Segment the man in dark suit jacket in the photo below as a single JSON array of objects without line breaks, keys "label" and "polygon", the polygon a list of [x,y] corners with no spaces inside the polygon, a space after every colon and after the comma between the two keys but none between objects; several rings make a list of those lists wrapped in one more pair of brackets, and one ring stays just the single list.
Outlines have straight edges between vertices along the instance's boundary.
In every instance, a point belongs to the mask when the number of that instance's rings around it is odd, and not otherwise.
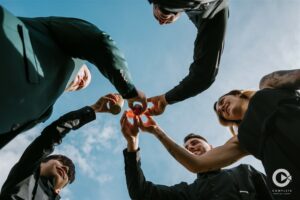
[{"label": "man in dark suit jacket", "polygon": [[124,57],[109,35],[102,31],[92,24],[86,21],[80,19],[59,17],[48,17],[30,18],[16,17],[4,8],[0,6],[0,58],[1,62],[0,73],[1,96],[0,103],[0,149],[17,135],[22,132],[49,118],[51,114],[53,105],[57,99],[71,83],[75,79],[79,69],[83,64],[83,59],[95,65],[99,70],[115,87],[120,94],[129,101],[129,106],[132,106],[133,101],[139,101],[143,103],[143,108],[146,108],[146,99],[143,93],[137,90],[132,81]]}]

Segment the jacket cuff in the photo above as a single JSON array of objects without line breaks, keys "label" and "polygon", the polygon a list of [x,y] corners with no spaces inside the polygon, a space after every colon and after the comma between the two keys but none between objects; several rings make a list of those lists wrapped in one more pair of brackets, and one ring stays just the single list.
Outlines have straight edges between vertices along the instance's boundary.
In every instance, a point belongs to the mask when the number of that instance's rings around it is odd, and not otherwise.
[{"label": "jacket cuff", "polygon": [[169,105],[176,103],[180,101],[181,100],[176,100],[176,93],[172,90],[168,91],[165,95],[165,98],[168,104],[171,104]]},{"label": "jacket cuff", "polygon": [[85,124],[96,119],[96,115],[94,110],[89,106],[87,106],[83,107],[81,110],[80,108],[80,113],[82,110],[82,116],[83,114],[82,120],[82,124]]},{"label": "jacket cuff", "polygon": [[135,164],[140,162],[140,148],[138,148],[136,152],[128,152],[126,147],[123,151],[124,159],[126,164],[133,164],[133,163]]}]

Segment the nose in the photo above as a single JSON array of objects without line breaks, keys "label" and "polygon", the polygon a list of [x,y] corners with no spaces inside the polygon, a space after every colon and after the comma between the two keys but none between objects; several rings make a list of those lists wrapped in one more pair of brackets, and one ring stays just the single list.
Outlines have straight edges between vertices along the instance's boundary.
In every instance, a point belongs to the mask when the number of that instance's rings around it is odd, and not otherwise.
[{"label": "nose", "polygon": [[227,103],[226,105],[225,101],[222,101],[218,103],[216,107],[218,108],[216,108],[217,112],[221,113],[222,111],[224,113],[226,111],[226,107]]},{"label": "nose", "polygon": [[189,151],[190,151],[194,150],[194,146],[190,145],[189,145],[185,148]]},{"label": "nose", "polygon": [[225,112],[225,105],[224,103],[221,107],[221,111],[224,112]]},{"label": "nose", "polygon": [[85,81],[82,77],[80,80],[79,86],[82,88],[85,84]]}]

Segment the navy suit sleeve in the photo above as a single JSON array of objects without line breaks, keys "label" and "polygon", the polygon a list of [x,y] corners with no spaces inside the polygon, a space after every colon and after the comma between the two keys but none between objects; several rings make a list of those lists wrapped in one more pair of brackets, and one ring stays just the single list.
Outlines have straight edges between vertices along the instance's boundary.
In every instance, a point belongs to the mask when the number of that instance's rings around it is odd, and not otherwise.
[{"label": "navy suit sleeve", "polygon": [[61,143],[62,138],[71,130],[75,130],[79,128],[85,124],[95,119],[95,113],[92,108],[87,106],[83,108],[76,111],[70,112],[64,115],[45,128],[42,132],[40,136],[35,139],[27,148],[24,152],[20,159],[11,170],[9,175],[6,181],[3,186],[2,190],[13,185],[31,174],[36,170],[37,170],[42,160],[54,151],[54,146]]},{"label": "navy suit sleeve", "polygon": [[208,88],[214,81],[217,74],[219,65],[224,43],[224,39],[227,21],[228,14],[228,10],[224,9],[211,19],[203,19],[198,29],[198,33],[195,42],[193,62],[190,66],[188,75],[176,86],[172,89],[166,93],[166,99],[169,104],[171,104],[182,101],[186,99],[194,96],[202,92]]},{"label": "navy suit sleeve", "polygon": [[49,27],[55,39],[63,50],[72,57],[83,59],[95,65],[100,71],[115,87],[120,94],[125,98],[135,97],[137,93],[136,89],[132,81],[125,58],[121,51],[117,48],[116,44],[108,34],[98,29],[95,25],[83,20],[72,18],[51,17],[49,21]]},{"label": "navy suit sleeve", "polygon": [[197,7],[200,3],[201,5],[201,0],[171,0],[173,1],[167,0],[152,0],[154,4],[157,4],[165,8],[172,9],[170,10],[174,9],[178,10],[185,9],[191,9]]},{"label": "navy suit sleeve", "polygon": [[187,183],[181,183],[173,186],[157,185],[145,179],[143,172],[141,168],[141,163],[140,159],[139,152],[127,152],[127,148],[123,151],[125,162],[125,169],[126,181],[129,194],[132,200],[138,200],[142,199],[147,200],[185,200],[192,199],[188,195],[187,191],[188,191],[187,187],[188,187]]}]

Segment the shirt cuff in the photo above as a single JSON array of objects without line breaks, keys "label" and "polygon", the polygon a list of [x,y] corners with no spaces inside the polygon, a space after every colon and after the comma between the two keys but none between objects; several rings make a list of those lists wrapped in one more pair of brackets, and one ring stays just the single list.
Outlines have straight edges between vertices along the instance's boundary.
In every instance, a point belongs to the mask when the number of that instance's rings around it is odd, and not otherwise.
[{"label": "shirt cuff", "polygon": [[133,98],[139,95],[138,94],[138,93],[136,88],[134,86],[129,92],[122,94],[122,96],[124,99],[128,99]]}]

